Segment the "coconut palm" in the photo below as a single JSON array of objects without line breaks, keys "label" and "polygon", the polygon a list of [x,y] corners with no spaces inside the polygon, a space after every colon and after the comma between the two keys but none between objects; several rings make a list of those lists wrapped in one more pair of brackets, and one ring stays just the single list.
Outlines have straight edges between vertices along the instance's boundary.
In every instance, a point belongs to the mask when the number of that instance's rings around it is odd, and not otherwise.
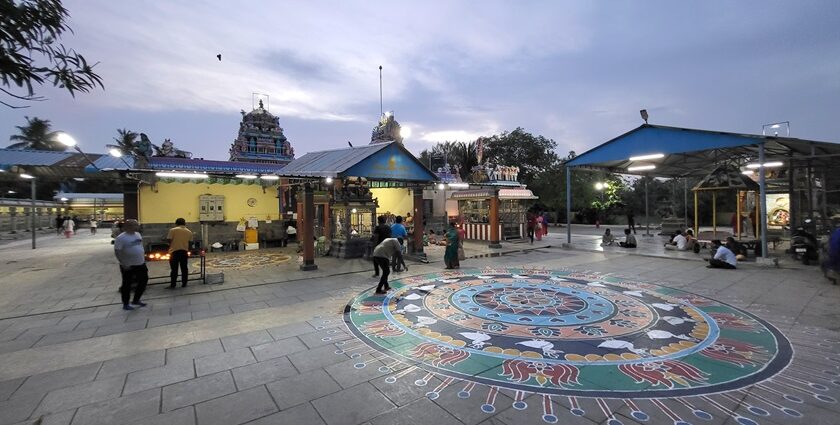
[{"label": "coconut palm", "polygon": [[68,147],[58,141],[56,136],[59,132],[55,131],[51,131],[51,124],[49,120],[44,120],[37,117],[30,118],[25,116],[28,125],[22,126],[16,126],[20,133],[10,136],[10,141],[18,142],[8,146],[8,149],[25,149],[55,151],[63,151]]},{"label": "coconut palm", "polygon": [[115,148],[119,150],[123,155],[132,155],[135,147],[135,142],[139,134],[135,132],[125,129],[117,129],[118,136],[113,139],[117,143],[113,145],[105,145],[109,148]]}]

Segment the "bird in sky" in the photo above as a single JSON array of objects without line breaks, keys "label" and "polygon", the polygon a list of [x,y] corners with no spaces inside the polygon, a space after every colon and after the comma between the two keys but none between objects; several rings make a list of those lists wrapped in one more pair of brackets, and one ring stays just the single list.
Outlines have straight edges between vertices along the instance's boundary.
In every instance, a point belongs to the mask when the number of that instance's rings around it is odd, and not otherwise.
[{"label": "bird in sky", "polygon": [[349,141],[347,141],[348,145],[352,148],[353,146],[351,142]]},{"label": "bird in sky", "polygon": [[219,61],[221,61],[222,57],[222,55],[221,54],[217,54],[216,56]]}]

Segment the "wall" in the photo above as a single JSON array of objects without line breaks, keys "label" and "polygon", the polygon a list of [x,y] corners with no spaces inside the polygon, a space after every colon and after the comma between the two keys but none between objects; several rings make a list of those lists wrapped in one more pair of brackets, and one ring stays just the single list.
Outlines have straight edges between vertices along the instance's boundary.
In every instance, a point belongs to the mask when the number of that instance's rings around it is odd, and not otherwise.
[{"label": "wall", "polygon": [[378,203],[377,214],[380,215],[389,212],[396,215],[406,216],[406,213],[412,212],[413,216],[414,207],[412,193],[409,189],[401,188],[373,188],[371,190],[373,197],[378,199]]},{"label": "wall", "polygon": [[[139,221],[144,224],[162,223],[171,224],[180,217],[191,223],[199,221],[199,196],[205,194],[220,195],[225,197],[224,213],[226,222],[235,222],[242,218],[255,217],[261,221],[265,220],[269,215],[272,220],[277,220],[279,216],[279,203],[277,197],[277,191],[275,186],[269,186],[264,189],[258,184],[225,184],[187,181],[189,182],[159,182],[153,187],[145,184],[141,185],[138,195],[139,199]],[[256,199],[256,205],[252,207],[246,203],[251,198]]]}]

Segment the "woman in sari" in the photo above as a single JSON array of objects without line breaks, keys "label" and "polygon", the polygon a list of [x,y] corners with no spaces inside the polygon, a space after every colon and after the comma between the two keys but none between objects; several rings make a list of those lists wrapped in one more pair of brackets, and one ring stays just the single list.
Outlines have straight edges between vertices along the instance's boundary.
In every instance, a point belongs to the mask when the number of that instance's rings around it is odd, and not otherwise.
[{"label": "woman in sari", "polygon": [[444,258],[446,269],[454,269],[460,267],[458,257],[459,237],[455,222],[451,222],[449,228],[446,233],[445,237],[447,244],[445,251]]}]

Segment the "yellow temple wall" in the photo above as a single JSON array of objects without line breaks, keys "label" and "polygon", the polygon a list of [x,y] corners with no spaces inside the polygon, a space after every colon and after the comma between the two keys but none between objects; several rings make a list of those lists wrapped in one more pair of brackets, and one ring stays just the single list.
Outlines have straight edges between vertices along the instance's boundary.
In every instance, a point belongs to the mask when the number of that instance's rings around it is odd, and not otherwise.
[{"label": "yellow temple wall", "polygon": [[408,189],[402,188],[373,188],[371,190],[373,197],[378,199],[378,203],[377,214],[382,214],[389,212],[395,215],[400,215],[405,217],[407,213],[414,211],[412,192]]},{"label": "yellow temple wall", "polygon": [[[225,199],[224,212],[226,222],[237,221],[241,218],[255,217],[260,221],[264,221],[268,217],[276,221],[279,217],[279,206],[277,197],[277,190],[275,186],[262,187],[258,184],[224,184],[186,181],[188,182],[158,182],[154,187],[145,184],[141,186],[138,193],[139,201],[139,219],[142,224],[163,223],[173,223],[177,218],[182,217],[189,223],[199,221],[199,195],[223,195]],[[257,199],[256,205],[252,207],[246,202],[251,198]]]}]

